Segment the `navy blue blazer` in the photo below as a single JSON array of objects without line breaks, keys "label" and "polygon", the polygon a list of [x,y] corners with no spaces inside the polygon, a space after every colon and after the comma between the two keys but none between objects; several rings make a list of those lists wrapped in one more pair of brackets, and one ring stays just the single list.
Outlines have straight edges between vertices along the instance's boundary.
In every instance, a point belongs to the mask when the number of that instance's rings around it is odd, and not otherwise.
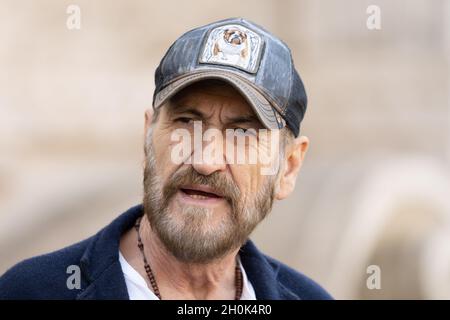
[{"label": "navy blue blazer", "polygon": [[[134,225],[136,219],[143,214],[142,206],[138,205],[129,209],[95,235],[85,240],[55,252],[31,258],[17,264],[0,277],[0,299],[129,299],[124,277],[118,258],[120,235]],[[290,300],[307,299],[331,299],[330,295],[311,279],[276,260],[261,253],[249,239],[240,250],[240,257],[245,270],[254,288],[257,299],[277,300],[282,299]],[[79,267],[81,278],[81,285],[79,289],[67,285],[67,280],[72,273],[66,269],[71,265],[75,265]]]}]

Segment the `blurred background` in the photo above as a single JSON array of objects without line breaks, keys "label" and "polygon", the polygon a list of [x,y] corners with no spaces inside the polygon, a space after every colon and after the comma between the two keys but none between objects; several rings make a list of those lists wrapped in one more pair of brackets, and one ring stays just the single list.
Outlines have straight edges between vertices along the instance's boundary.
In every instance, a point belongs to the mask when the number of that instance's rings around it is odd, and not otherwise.
[{"label": "blurred background", "polygon": [[[443,0],[373,1],[275,0],[229,1],[122,1],[0,0],[0,274],[22,259],[57,249],[90,236],[125,210],[141,201],[144,109],[151,107],[154,69],[170,44],[185,31],[218,19],[240,16],[262,25],[284,40],[292,49],[295,63],[307,88],[309,103],[302,132],[310,138],[311,146],[298,181],[295,194],[287,200],[277,203],[270,217],[260,225],[252,236],[262,250],[312,277],[339,299],[429,299],[450,298],[450,81],[450,2]],[[372,31],[366,26],[369,4],[380,7],[381,29]],[[80,7],[81,29],[67,29],[68,5]],[[367,283],[372,266],[378,266],[381,273],[381,289],[368,289]]]}]

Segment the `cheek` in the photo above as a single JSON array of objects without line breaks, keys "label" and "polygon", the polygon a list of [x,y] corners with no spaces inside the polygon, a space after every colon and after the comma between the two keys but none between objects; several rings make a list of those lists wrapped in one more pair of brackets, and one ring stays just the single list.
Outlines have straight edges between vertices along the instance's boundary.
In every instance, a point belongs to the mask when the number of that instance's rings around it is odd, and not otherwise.
[{"label": "cheek", "polygon": [[235,182],[239,188],[241,192],[241,198],[246,197],[250,198],[254,197],[262,185],[264,177],[260,173],[259,169],[257,165],[231,165],[230,169]]},{"label": "cheek", "polygon": [[172,145],[176,143],[171,141],[170,134],[159,132],[155,132],[153,136],[153,143],[154,155],[157,169],[161,178],[165,181],[166,177],[170,176],[174,172],[175,172],[178,166],[171,160],[171,155]]},{"label": "cheek", "polygon": [[278,167],[275,161],[279,158],[277,145],[271,143],[270,137],[259,141],[253,140],[244,146],[236,146],[235,160],[236,162],[236,155],[240,152],[246,155],[245,160],[249,163],[230,165],[230,171],[231,169],[235,181],[244,195],[250,198],[254,197],[264,184],[269,175],[274,175]]}]

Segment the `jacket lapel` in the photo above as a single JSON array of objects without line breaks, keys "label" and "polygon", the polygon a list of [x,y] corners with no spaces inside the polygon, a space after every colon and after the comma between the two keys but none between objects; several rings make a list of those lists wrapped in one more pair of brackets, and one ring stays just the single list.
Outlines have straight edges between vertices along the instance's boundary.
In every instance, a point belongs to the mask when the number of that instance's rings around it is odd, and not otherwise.
[{"label": "jacket lapel", "polygon": [[139,205],[131,208],[98,233],[93,239],[85,251],[80,262],[80,267],[86,284],[85,288],[77,297],[77,299],[129,299],[124,277],[118,258],[120,237],[127,230],[132,227],[135,221],[142,213],[142,206]]}]

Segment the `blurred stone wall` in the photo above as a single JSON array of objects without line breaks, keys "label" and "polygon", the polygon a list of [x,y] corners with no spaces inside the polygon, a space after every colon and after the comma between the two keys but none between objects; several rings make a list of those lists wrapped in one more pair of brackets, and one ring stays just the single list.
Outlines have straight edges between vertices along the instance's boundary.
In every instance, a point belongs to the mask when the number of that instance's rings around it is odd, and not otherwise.
[{"label": "blurred stone wall", "polygon": [[[57,249],[93,234],[124,210],[140,201],[144,110],[151,106],[154,70],[168,46],[183,32],[212,21],[233,16],[242,16],[266,27],[289,44],[309,94],[309,104],[302,131],[312,141],[294,196],[277,204],[273,212],[252,236],[264,251],[314,278],[338,298],[450,298],[450,283],[449,108],[450,5],[445,1],[356,1],[333,2],[321,0],[289,1],[175,1],[62,1],[0,0],[0,273],[23,258]],[[68,30],[66,8],[73,3],[81,8],[81,30]],[[366,8],[373,4],[381,8],[381,30],[368,30]],[[379,266],[381,271],[381,290],[369,290],[366,285],[369,265]]]}]

